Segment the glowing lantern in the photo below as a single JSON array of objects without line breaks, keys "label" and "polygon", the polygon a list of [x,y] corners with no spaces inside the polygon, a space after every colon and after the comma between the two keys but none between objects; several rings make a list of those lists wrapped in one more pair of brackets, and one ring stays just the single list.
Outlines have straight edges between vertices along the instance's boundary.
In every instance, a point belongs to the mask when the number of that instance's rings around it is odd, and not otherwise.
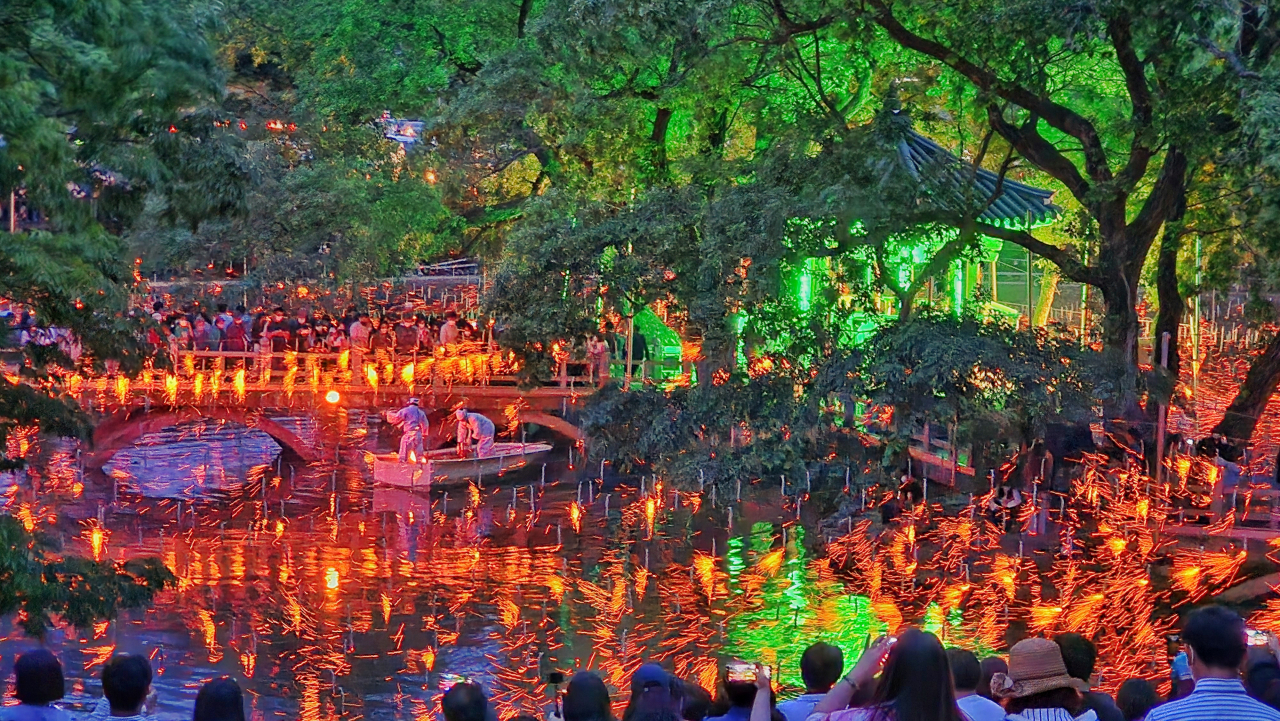
[{"label": "glowing lantern", "polygon": [[166,374],[165,379],[165,394],[166,402],[170,405],[175,405],[177,401],[178,389],[178,380],[176,376],[171,374]]},{"label": "glowing lantern", "polygon": [[349,364],[350,354],[349,350],[343,350],[339,353],[338,360],[338,366],[340,370],[345,371],[349,370]]},{"label": "glowing lantern", "polygon": [[365,364],[365,374],[368,385],[376,390],[379,384],[379,380],[377,370],[375,364]]},{"label": "glowing lantern", "polygon": [[91,546],[94,560],[99,562],[103,559],[105,543],[107,538],[107,531],[95,523],[88,530],[87,536]]},{"label": "glowing lantern", "polygon": [[571,524],[575,532],[580,532],[581,528],[582,509],[580,505],[575,501],[569,505],[569,516]]},{"label": "glowing lantern", "polygon": [[402,369],[400,375],[402,382],[411,389],[413,388],[415,379],[415,366],[411,363],[407,363]]},{"label": "glowing lantern", "polygon": [[339,579],[340,579],[338,571],[332,567],[327,567],[325,575],[325,580],[326,588],[330,590],[336,590],[339,586]]},{"label": "glowing lantern", "polygon": [[234,391],[237,401],[242,402],[245,397],[245,381],[246,372],[245,368],[241,367],[236,370],[233,380],[233,385]]},{"label": "glowing lantern", "polygon": [[340,395],[338,391],[334,390],[329,390],[325,395],[325,401],[331,404],[337,404],[340,400]]}]

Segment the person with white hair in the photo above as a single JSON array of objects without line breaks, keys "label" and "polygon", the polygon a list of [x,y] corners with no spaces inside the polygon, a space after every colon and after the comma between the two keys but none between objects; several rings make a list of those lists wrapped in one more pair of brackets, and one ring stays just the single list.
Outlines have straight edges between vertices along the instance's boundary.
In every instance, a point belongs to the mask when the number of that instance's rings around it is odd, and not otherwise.
[{"label": "person with white hair", "polygon": [[399,462],[407,462],[411,455],[416,460],[422,458],[424,453],[424,439],[429,430],[429,423],[427,415],[419,406],[420,401],[417,397],[409,398],[408,405],[397,411],[388,411],[386,415],[388,421],[401,427],[403,434],[401,438],[399,449]]},{"label": "person with white hair", "polygon": [[481,414],[468,412],[464,406],[456,411],[455,416],[457,420],[458,451],[460,456],[465,456],[471,442],[475,442],[476,457],[485,457],[493,454],[495,431],[495,427],[492,421]]}]

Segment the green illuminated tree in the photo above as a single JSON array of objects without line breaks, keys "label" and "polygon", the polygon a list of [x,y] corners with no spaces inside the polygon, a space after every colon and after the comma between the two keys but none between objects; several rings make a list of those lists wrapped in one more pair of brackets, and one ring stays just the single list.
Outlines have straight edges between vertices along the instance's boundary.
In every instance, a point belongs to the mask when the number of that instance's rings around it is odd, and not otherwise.
[{"label": "green illuminated tree", "polygon": [[1259,72],[1273,63],[1274,43],[1259,41],[1274,34],[1274,17],[1251,3],[1208,6],[1194,3],[985,3],[981,5],[950,5],[924,0],[868,0],[855,7],[902,47],[949,69],[947,80],[961,85],[958,93],[1023,160],[1060,183],[1096,224],[1097,242],[1088,262],[1073,248],[1047,243],[1028,232],[982,227],[983,232],[1018,244],[1056,263],[1067,278],[1100,288],[1106,309],[1104,329],[1108,348],[1134,388],[1138,331],[1136,308],[1141,271],[1162,228],[1181,219],[1193,169],[1246,140],[1240,130],[1243,94],[1263,80]]}]

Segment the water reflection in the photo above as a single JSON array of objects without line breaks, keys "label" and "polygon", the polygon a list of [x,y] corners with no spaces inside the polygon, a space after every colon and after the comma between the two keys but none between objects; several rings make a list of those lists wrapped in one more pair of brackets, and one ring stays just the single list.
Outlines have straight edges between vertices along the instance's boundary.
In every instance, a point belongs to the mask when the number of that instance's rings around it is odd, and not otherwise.
[{"label": "water reflection", "polygon": [[[72,705],[91,704],[99,693],[98,666],[117,650],[149,653],[156,668],[162,719],[187,718],[200,681],[224,673],[238,678],[251,698],[255,717],[419,719],[435,713],[439,672],[475,677],[491,690],[502,718],[543,709],[548,693],[542,681],[550,670],[597,669],[618,689],[643,661],[658,660],[704,685],[713,685],[720,654],[758,660],[780,667],[782,683],[799,687],[798,658],[804,647],[818,637],[839,644],[851,658],[883,625],[865,599],[848,595],[824,563],[810,558],[801,530],[769,515],[777,509],[747,507],[732,538],[692,514],[699,500],[666,490],[583,484],[564,466],[533,467],[477,486],[423,494],[372,487],[361,449],[378,443],[360,416],[294,422],[293,429],[347,449],[336,458],[298,468],[280,460],[278,446],[263,434],[226,424],[181,427],[150,436],[116,455],[103,477],[84,479],[68,446],[52,449],[27,474],[10,482],[8,509],[61,536],[76,553],[93,553],[94,539],[108,559],[158,554],[181,580],[150,609],[79,635],[61,628],[47,640],[67,664]],[[7,624],[0,645],[0,672],[8,673],[17,651],[34,644]]]}]

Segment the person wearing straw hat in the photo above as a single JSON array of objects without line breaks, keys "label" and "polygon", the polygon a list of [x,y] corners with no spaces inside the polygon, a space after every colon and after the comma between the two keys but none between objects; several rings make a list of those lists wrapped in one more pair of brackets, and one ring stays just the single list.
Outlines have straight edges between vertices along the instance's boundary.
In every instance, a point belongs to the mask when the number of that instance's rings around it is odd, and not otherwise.
[{"label": "person wearing straw hat", "polygon": [[1009,653],[1008,672],[995,674],[991,681],[992,694],[998,699],[1003,701],[1008,721],[1097,721],[1096,712],[1083,709],[1081,682],[1069,675],[1059,646],[1051,640],[1042,638],[1028,638],[1014,645]]}]

